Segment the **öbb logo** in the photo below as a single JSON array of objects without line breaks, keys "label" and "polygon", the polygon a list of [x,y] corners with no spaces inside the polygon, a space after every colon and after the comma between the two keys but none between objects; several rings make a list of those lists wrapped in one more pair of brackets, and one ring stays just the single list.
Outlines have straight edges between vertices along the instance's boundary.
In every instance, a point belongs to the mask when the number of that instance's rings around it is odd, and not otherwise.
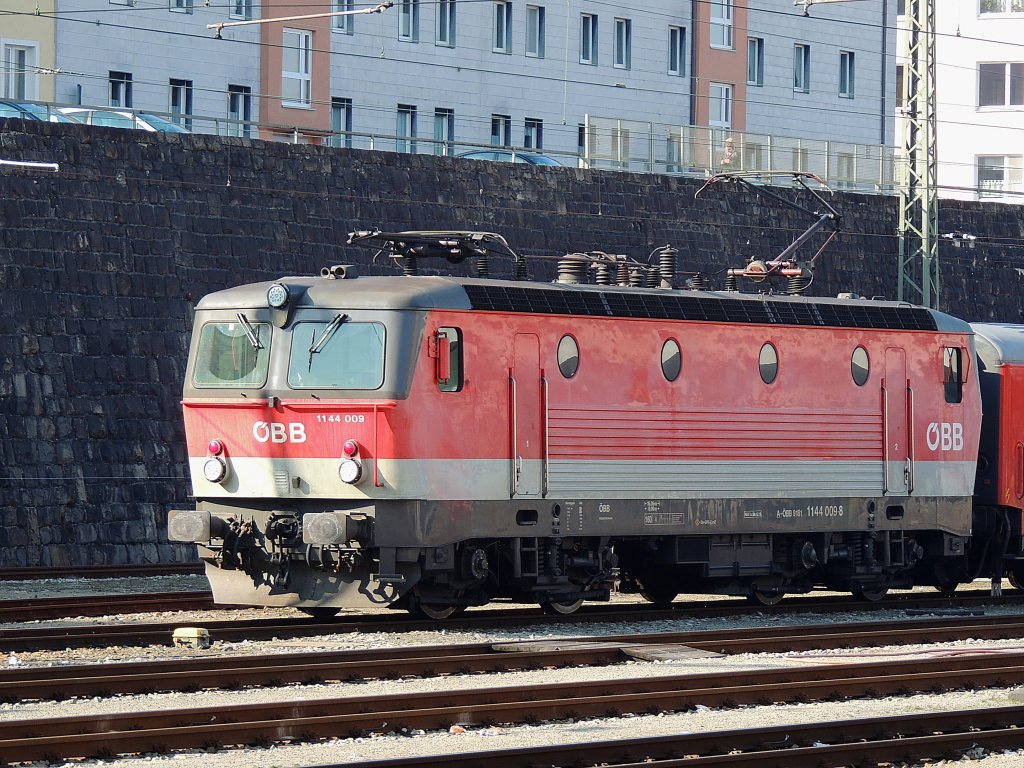
[{"label": "\u00f6bb logo", "polygon": [[928,426],[926,432],[926,439],[928,448],[933,451],[939,450],[944,451],[959,451],[963,449],[963,428],[961,423],[932,422]]},{"label": "\u00f6bb logo", "polygon": [[256,441],[260,443],[283,443],[287,442],[298,443],[304,443],[306,439],[304,424],[296,422],[284,423],[258,421],[253,425],[252,434]]}]

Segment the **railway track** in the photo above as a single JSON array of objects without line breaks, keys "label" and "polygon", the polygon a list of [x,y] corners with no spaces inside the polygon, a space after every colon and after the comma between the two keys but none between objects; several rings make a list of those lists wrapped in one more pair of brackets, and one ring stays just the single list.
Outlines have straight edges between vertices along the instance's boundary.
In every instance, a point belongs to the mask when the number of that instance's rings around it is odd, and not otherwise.
[{"label": "railway track", "polygon": [[[669,608],[656,608],[648,604],[588,606],[569,616],[546,616],[535,608],[492,608],[470,612],[458,619],[446,620],[443,625],[446,629],[471,630],[532,626],[538,624],[574,624],[590,622],[643,621],[742,616],[751,614],[751,606],[744,601],[714,601],[674,604]],[[316,621],[310,618],[222,620],[202,621],[215,639],[230,641],[312,636],[339,633],[396,632],[435,630],[440,625],[435,620],[410,618],[406,613],[397,612],[347,616],[327,621]],[[92,647],[164,645],[175,628],[182,625],[181,621],[0,628],[0,652]],[[86,615],[122,614],[140,605],[151,605],[153,610],[197,610],[206,607],[227,608],[204,604],[201,596],[193,607],[183,607],[191,598],[181,597],[182,603],[147,602],[154,596],[120,596],[105,609],[101,598],[56,598],[53,604],[40,600],[19,610],[22,601],[0,601],[0,620],[10,623],[29,620],[27,611],[75,612],[80,600]],[[908,596],[872,605],[870,610],[897,609],[912,611],[964,611],[979,610],[995,601],[988,593],[963,593],[955,599],[939,596]],[[817,612],[830,613],[866,610],[868,606],[845,599],[806,597],[769,609],[773,616]],[[1024,593],[999,598],[999,605],[1024,605]]]},{"label": "railway track", "polygon": [[[736,706],[835,700],[971,688],[1004,687],[1024,683],[1024,652],[993,657],[988,655],[787,669],[508,687],[317,700],[128,713],[111,715],[21,720],[0,723],[0,754],[9,762],[44,760],[57,761],[80,757],[283,742],[310,741],[322,738],[358,736],[373,732],[447,728],[454,723],[469,727],[557,720],[685,711],[697,706],[732,708]],[[737,746],[717,732],[712,738],[720,745]],[[820,729],[808,732],[818,742],[826,738]],[[1024,717],[1024,708],[1014,708],[1014,718]]]},{"label": "railway track", "polygon": [[153,564],[71,566],[33,566],[0,568],[0,581],[7,580],[12,581],[58,579],[109,578],[123,577],[203,574],[203,567],[201,563],[159,563]]},{"label": "railway track", "polygon": [[829,722],[822,722],[636,739],[590,742],[565,745],[488,751],[339,764],[320,764],[317,768],[520,768],[525,765],[537,768],[612,766],[619,768],[708,768],[715,766],[746,768],[824,768],[844,766],[892,765],[945,758],[956,759],[981,747],[986,750],[1019,749],[1024,725],[1024,707],[1001,707]]},{"label": "railway track", "polygon": [[764,653],[940,642],[973,639],[1004,639],[1024,636],[1024,617],[916,621],[902,628],[886,622],[837,625],[758,628],[693,632],[629,634],[547,641],[461,644],[251,656],[213,656],[191,659],[45,667],[35,666],[0,669],[0,700],[10,701],[206,689],[275,686],[284,684],[479,673],[565,666],[594,666],[620,663],[633,658],[670,657],[693,650],[715,654]]},{"label": "railway track", "polygon": [[208,592],[185,591],[93,596],[73,596],[0,601],[0,622],[19,622],[87,616],[167,611],[229,609],[234,606],[218,606],[213,601],[212,595]]}]

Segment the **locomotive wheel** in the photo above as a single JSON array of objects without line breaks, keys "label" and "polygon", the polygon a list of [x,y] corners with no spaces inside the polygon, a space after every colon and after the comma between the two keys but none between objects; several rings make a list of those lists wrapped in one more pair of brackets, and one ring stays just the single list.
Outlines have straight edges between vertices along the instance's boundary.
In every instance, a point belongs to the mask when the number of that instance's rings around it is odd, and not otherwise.
[{"label": "locomotive wheel", "polygon": [[641,596],[649,602],[657,606],[667,606],[671,604],[677,595],[677,591],[669,587],[661,586],[652,587],[643,586],[640,591]]},{"label": "locomotive wheel", "polygon": [[541,603],[541,607],[544,613],[551,615],[568,615],[577,611],[583,604],[583,599],[565,602],[551,601]]},{"label": "locomotive wheel", "polygon": [[1016,566],[1007,571],[1007,577],[1011,586],[1018,590],[1024,590],[1024,567]]},{"label": "locomotive wheel", "polygon": [[461,606],[443,605],[432,605],[418,602],[412,610],[412,612],[429,619],[434,620],[443,620],[448,618],[463,610]]},{"label": "locomotive wheel", "polygon": [[328,620],[335,617],[339,613],[340,609],[335,607],[315,607],[311,608],[300,608],[299,610],[304,613],[317,620]]},{"label": "locomotive wheel", "polygon": [[747,601],[760,605],[770,607],[778,604],[785,597],[785,593],[781,591],[763,591],[755,588],[751,594],[747,596]]},{"label": "locomotive wheel", "polygon": [[853,590],[852,595],[858,600],[866,602],[878,602],[885,598],[888,592],[888,588],[883,587],[875,589],[861,589]]}]

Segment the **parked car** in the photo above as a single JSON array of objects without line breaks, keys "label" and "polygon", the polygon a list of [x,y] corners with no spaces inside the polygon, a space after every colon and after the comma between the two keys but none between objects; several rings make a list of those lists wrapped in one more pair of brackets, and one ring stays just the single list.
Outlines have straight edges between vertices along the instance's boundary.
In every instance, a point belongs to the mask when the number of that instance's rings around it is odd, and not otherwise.
[{"label": "parked car", "polygon": [[6,101],[0,101],[0,118],[18,118],[28,120],[70,123],[75,121],[65,116],[54,108],[31,102]]},{"label": "parked car", "polygon": [[184,133],[192,133],[188,129],[166,119],[150,113],[77,107],[66,107],[59,110],[65,115],[78,122],[93,125],[143,130],[151,132]]},{"label": "parked car", "polygon": [[480,150],[461,153],[457,156],[461,158],[480,160],[523,163],[538,165],[557,166],[563,165],[557,160],[544,154],[525,151],[513,151],[509,149],[494,149],[492,150]]}]

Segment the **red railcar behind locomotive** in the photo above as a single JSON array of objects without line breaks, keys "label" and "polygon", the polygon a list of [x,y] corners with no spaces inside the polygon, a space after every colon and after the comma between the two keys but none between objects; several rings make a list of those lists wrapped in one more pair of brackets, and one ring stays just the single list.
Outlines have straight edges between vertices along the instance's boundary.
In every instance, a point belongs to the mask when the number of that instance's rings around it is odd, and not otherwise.
[{"label": "red railcar behind locomotive", "polygon": [[[600,258],[571,257],[560,264],[560,283],[429,276],[362,277],[343,267],[214,293],[198,304],[184,396],[184,413],[196,509],[170,512],[170,538],[197,543],[218,602],[293,606],[318,615],[346,606],[394,605],[437,617],[502,596],[562,612],[573,611],[583,600],[607,600],[615,582],[660,603],[686,592],[737,594],[770,604],[786,595],[825,586],[877,600],[889,589],[928,583],[946,591],[979,576],[1021,578],[1020,508],[1024,503],[1024,429],[1013,407],[1024,394],[1022,330],[969,324],[940,312],[893,302],[642,287],[624,271],[601,274],[599,285],[578,283],[580,272],[609,265]],[[478,233],[400,233],[377,238],[408,257],[445,252],[462,259],[495,237]]]}]

